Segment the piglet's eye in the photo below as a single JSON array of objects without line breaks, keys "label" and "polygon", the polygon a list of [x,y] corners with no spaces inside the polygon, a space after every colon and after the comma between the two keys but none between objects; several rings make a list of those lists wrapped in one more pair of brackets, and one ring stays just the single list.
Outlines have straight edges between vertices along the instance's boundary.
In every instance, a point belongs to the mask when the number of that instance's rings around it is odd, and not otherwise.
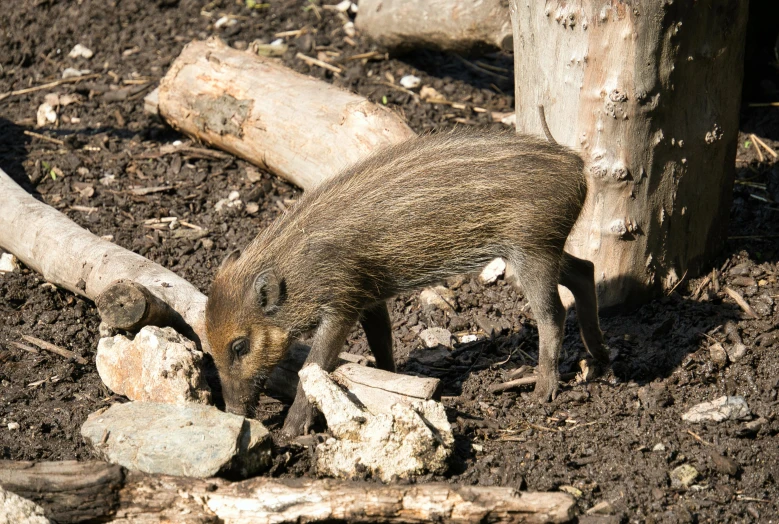
[{"label": "piglet's eye", "polygon": [[232,342],[230,348],[232,353],[235,358],[240,358],[248,354],[249,350],[249,342],[247,338],[239,338]]}]

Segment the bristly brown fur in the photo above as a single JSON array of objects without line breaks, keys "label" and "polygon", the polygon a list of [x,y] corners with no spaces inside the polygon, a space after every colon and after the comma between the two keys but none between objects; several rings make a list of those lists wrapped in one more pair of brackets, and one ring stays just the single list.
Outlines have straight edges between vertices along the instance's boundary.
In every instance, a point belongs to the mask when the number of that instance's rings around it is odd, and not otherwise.
[{"label": "bristly brown fur", "polygon": [[[458,131],[424,136],[384,149],[306,193],[295,207],[256,237],[237,259],[225,263],[215,277],[207,307],[207,331],[220,373],[228,367],[229,358],[221,358],[237,335],[246,336],[251,329],[272,329],[289,337],[276,336],[279,346],[258,348],[253,340],[252,356],[264,374],[282,357],[289,339],[317,326],[324,316],[354,319],[360,312],[399,293],[423,287],[453,275],[477,271],[495,257],[502,257],[518,266],[529,260],[549,267],[552,278],[559,274],[563,247],[585,201],[586,185],[581,158],[566,147],[528,136],[473,130]],[[284,285],[284,298],[271,316],[257,309],[253,280],[262,270],[274,270]]]}]

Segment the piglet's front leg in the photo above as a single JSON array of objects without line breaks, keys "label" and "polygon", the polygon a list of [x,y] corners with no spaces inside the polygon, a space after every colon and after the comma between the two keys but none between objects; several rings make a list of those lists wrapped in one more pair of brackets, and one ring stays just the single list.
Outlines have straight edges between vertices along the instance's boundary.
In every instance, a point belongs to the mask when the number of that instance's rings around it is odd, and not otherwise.
[{"label": "piglet's front leg", "polygon": [[[337,363],[338,356],[357,318],[326,317],[320,323],[316,330],[310,352],[304,366],[314,363],[318,365],[327,372],[333,371]],[[307,399],[300,383],[297,389],[296,397],[287,415],[282,431],[285,437],[292,438],[308,433],[313,420],[314,408]]]}]

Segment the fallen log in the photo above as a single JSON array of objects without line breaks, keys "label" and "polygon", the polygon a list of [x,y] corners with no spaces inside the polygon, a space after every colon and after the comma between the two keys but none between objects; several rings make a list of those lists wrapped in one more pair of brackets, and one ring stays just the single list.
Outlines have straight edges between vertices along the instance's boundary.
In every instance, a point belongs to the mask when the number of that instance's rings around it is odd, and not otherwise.
[{"label": "fallen log", "polygon": [[145,286],[133,281],[119,280],[111,285],[95,299],[95,304],[103,322],[109,327],[129,331],[136,331],[147,325],[164,326],[168,325],[173,314],[169,305],[153,294]]},{"label": "fallen log", "polygon": [[186,280],[142,256],[100,238],[79,226],[57,210],[37,200],[16,184],[5,172],[0,169],[0,247],[12,253],[26,265],[42,275],[47,281],[94,301],[117,280],[131,281],[145,288],[149,293],[169,306],[175,317],[170,325],[181,327],[184,323],[192,329],[189,333],[184,333],[208,351],[204,322],[206,296]]},{"label": "fallen log", "polygon": [[477,2],[467,2],[447,0],[360,0],[359,13],[355,21],[356,28],[383,47],[404,51],[420,47],[467,52],[489,47],[511,51],[513,45],[511,22],[507,3],[501,0],[485,0]]},{"label": "fallen log", "polygon": [[295,72],[273,60],[250,52],[236,51],[215,37],[206,41],[196,41],[187,45],[160,83],[158,92],[147,97],[146,108],[154,108],[154,97],[158,100],[157,111],[171,126],[201,141],[234,154],[287,179],[304,189],[309,189],[375,150],[414,137],[414,132],[394,113],[360,96],[307,76]]},{"label": "fallen log", "polygon": [[0,484],[7,490],[34,501],[45,509],[48,517],[60,522],[98,521],[103,522],[158,522],[163,521],[197,523],[286,523],[331,521],[405,523],[426,522],[568,522],[574,517],[575,500],[566,493],[518,492],[512,488],[467,486],[439,483],[391,486],[362,482],[326,480],[257,478],[233,483],[222,479],[199,479],[130,473],[117,466],[101,462],[22,462],[0,461]]}]

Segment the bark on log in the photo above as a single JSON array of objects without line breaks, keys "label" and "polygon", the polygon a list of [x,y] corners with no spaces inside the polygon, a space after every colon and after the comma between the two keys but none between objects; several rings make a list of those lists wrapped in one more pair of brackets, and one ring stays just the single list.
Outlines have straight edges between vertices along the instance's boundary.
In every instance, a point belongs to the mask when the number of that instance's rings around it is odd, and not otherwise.
[{"label": "bark on log", "polygon": [[164,302],[154,295],[145,287],[133,281],[117,281],[110,286],[96,298],[95,303],[102,320],[110,327],[130,331],[138,330],[147,325],[163,326],[170,325],[172,314],[171,308]]},{"label": "bark on log", "polygon": [[744,41],[748,1],[723,0],[683,2],[584,0],[580,2],[511,0],[511,10],[514,32],[515,77],[516,81],[517,132],[541,134],[542,128],[536,106],[544,104],[548,123],[555,140],[583,152],[590,163],[587,174],[590,188],[588,203],[567,246],[572,254],[595,262],[601,306],[637,304],[661,290],[672,288],[680,278],[697,274],[705,261],[721,248],[729,215],[738,124]]},{"label": "bark on log", "polygon": [[403,51],[421,47],[467,52],[489,47],[512,50],[512,29],[507,5],[504,0],[485,0],[474,2],[455,0],[360,0],[359,11],[355,23],[358,30],[382,46]]},{"label": "bark on log", "polygon": [[564,493],[518,492],[512,488],[460,486],[442,483],[394,486],[350,481],[256,478],[234,483],[220,479],[196,479],[125,473],[117,466],[99,462],[80,462],[18,463],[0,460],[0,483],[4,488],[39,504],[58,522],[75,522],[91,519],[102,522],[139,522],[236,523],[289,523],[330,521],[402,523],[435,522],[568,522],[573,518],[575,503],[572,497]]},{"label": "bark on log", "polygon": [[122,279],[132,281],[145,287],[148,291],[166,304],[181,317],[180,323],[188,325],[192,331],[184,334],[200,344],[205,351],[209,351],[204,324],[206,296],[183,278],[137,254],[102,239],[82,228],[53,208],[37,200],[16,184],[5,172],[0,169],[0,247],[12,253],[26,265],[42,275],[46,280],[77,294],[94,300],[116,281]]},{"label": "bark on log", "polygon": [[307,190],[377,149],[414,137],[414,132],[394,113],[359,96],[307,76],[299,74],[268,58],[232,49],[216,38],[205,41],[195,41],[186,46],[160,83],[158,98],[158,112],[169,124],[187,134],[270,170]]}]

